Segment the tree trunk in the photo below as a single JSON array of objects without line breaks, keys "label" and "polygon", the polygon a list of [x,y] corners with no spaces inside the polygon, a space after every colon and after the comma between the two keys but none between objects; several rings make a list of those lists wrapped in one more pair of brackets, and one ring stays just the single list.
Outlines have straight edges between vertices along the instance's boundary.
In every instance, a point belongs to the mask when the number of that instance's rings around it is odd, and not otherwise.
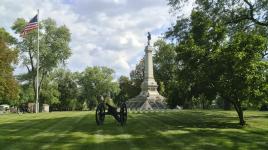
[{"label": "tree trunk", "polygon": [[223,109],[226,110],[231,110],[231,104],[228,100],[224,99],[223,104],[224,102],[223,107]]},{"label": "tree trunk", "polygon": [[240,103],[238,102],[234,102],[233,104],[235,108],[238,115],[240,121],[240,125],[243,126],[247,123],[245,122],[244,118],[243,111]]},{"label": "tree trunk", "polygon": [[32,87],[33,85],[34,97],[33,102],[35,102],[36,98],[36,93],[37,95],[36,90],[36,81],[34,76],[32,80],[33,80]]}]

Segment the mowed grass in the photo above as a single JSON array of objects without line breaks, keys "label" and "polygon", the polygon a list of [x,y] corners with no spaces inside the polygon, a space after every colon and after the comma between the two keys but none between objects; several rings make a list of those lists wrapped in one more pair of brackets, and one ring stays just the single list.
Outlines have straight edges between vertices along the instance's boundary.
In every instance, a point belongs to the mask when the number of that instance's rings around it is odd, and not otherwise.
[{"label": "mowed grass", "polygon": [[245,114],[248,125],[242,128],[237,124],[238,120],[235,111],[213,111],[183,110],[181,111],[155,112],[145,113],[130,113],[126,127],[122,127],[110,116],[106,116],[104,126],[97,126],[95,122],[95,112],[60,112],[33,114],[27,114],[19,115],[15,114],[3,115],[0,116],[0,149],[23,149],[27,150],[32,149],[77,149],[124,150],[131,149],[135,150],[142,149],[170,149],[174,150],[181,149],[204,149],[209,150],[213,149],[220,150],[232,149],[236,150],[253,149],[268,149],[268,112],[246,111]]}]

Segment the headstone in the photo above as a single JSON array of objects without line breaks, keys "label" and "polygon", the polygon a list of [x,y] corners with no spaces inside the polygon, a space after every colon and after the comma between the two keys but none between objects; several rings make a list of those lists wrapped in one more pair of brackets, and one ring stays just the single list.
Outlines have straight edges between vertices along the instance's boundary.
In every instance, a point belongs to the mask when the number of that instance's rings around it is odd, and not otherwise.
[{"label": "headstone", "polygon": [[35,104],[37,103],[28,103],[28,112],[35,113],[36,111],[36,105]]},{"label": "headstone", "polygon": [[184,108],[182,107],[178,105],[177,104],[176,109],[182,110]]},{"label": "headstone", "polygon": [[0,114],[7,113],[11,112],[10,111],[10,106],[6,104],[2,104],[1,106],[0,104]]},{"label": "headstone", "polygon": [[49,105],[47,104],[43,104],[43,105],[42,109],[43,108],[42,112],[49,112]]},{"label": "headstone", "polygon": [[150,46],[151,35],[149,32],[147,37],[148,39],[147,46],[145,47],[144,68],[144,79],[141,85],[141,89],[142,89],[139,95],[129,100],[128,100],[127,104],[130,109],[145,110],[162,109],[166,109],[167,107],[167,105],[165,101],[165,98],[158,93],[157,88],[158,86],[154,78],[153,71],[153,63],[152,54],[153,48],[154,47]]}]

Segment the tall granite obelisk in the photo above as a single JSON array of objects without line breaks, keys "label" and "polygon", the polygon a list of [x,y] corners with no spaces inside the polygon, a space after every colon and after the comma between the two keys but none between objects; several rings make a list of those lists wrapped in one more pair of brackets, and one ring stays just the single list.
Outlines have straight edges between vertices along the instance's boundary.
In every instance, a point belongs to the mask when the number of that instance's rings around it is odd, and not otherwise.
[{"label": "tall granite obelisk", "polygon": [[144,77],[143,81],[141,85],[141,91],[139,95],[133,98],[128,101],[128,107],[131,109],[147,110],[158,109],[163,109],[167,108],[165,100],[165,98],[158,93],[157,88],[158,86],[154,78],[153,71],[153,62],[152,55],[153,47],[150,45],[151,35],[148,31],[148,37],[147,35],[148,41],[147,46],[145,47],[144,66]]}]

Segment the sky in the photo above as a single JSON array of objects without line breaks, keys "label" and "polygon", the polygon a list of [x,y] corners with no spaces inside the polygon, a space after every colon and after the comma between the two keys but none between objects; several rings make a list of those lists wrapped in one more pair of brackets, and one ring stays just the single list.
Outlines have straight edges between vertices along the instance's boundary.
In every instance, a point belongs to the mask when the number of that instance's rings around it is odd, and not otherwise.
[{"label": "sky", "polygon": [[[130,71],[134,69],[136,65],[143,56],[144,54],[144,48],[147,42],[147,32],[151,32],[153,42],[162,37],[164,32],[169,28],[174,21],[175,16],[169,13],[171,8],[167,5],[167,0],[0,0],[0,27],[3,27],[14,36],[19,37],[10,28],[17,18],[24,18],[29,21],[36,13],[38,8],[40,12],[39,18],[42,20],[48,18],[54,19],[58,25],[65,25],[70,29],[71,37],[70,47],[72,51],[72,55],[67,61],[67,66],[65,67],[73,71],[82,71],[88,66],[106,66],[115,70],[115,77],[117,78],[122,75],[129,76]],[[24,66],[20,65],[16,65],[15,74],[19,74],[25,70]],[[181,14],[189,15],[191,10],[191,5],[188,5]]]}]

